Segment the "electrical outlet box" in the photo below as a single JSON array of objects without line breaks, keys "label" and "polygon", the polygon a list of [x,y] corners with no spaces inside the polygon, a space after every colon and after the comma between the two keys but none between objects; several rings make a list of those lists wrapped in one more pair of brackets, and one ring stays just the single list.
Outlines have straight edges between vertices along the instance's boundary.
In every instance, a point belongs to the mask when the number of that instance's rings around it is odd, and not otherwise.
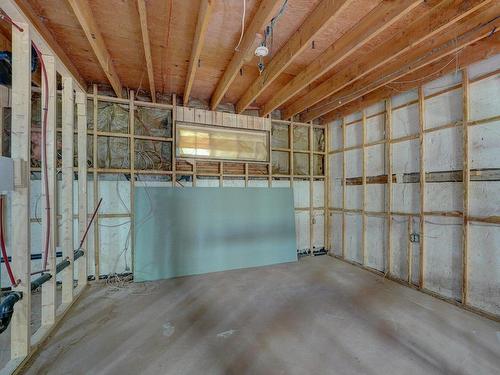
[{"label": "electrical outlet box", "polygon": [[0,157],[0,194],[4,194],[14,189],[14,164],[13,159],[1,156]]}]

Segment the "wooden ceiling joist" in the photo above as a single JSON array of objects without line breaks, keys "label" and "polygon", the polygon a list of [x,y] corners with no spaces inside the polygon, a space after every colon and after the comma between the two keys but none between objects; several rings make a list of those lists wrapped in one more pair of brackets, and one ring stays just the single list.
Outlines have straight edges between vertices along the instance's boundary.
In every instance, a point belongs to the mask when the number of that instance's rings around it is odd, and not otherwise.
[{"label": "wooden ceiling joist", "polygon": [[269,22],[282,3],[282,0],[262,0],[259,7],[244,34],[239,48],[233,55],[220,80],[219,81],[210,101],[210,106],[212,110],[215,110],[219,103],[220,103],[229,87],[238,73],[243,64],[253,53],[254,44],[258,33],[262,33],[265,27]]},{"label": "wooden ceiling joist", "polygon": [[350,102],[331,112],[321,119],[323,123],[328,123],[334,120],[339,119],[349,114],[357,112],[380,101],[403,92],[409,91],[454,71],[461,69],[477,62],[488,58],[496,54],[500,53],[500,33],[496,33],[491,37],[484,38],[464,48],[457,57],[457,61],[450,64],[450,58],[447,56],[435,62],[415,71],[401,77],[401,83],[395,82],[368,93],[355,100]]},{"label": "wooden ceiling joist", "polygon": [[68,0],[68,1],[86,36],[98,60],[116,95],[120,98],[122,97],[122,86],[111,57],[108,51],[93,15],[88,0]]},{"label": "wooden ceiling joist", "polygon": [[265,69],[240,99],[236,106],[236,112],[241,113],[278,77],[305,48],[309,46],[315,35],[324,29],[339,13],[343,9],[353,2],[353,0],[322,0],[292,36],[267,65]]},{"label": "wooden ceiling joist", "polygon": [[393,2],[384,1],[365,17],[354,27],[340,38],[323,52],[323,53],[283,87],[264,105],[261,111],[261,116],[266,116],[314,81],[353,54],[366,43],[384,31],[407,14],[416,7],[422,3],[422,0],[397,0]]},{"label": "wooden ceiling joist", "polygon": [[29,1],[25,0],[15,0],[16,4],[33,25],[39,33],[45,40],[49,46],[57,55],[61,61],[67,68],[78,82],[82,88],[86,88],[87,84],[73,63],[55,39],[53,35],[40,16],[36,13]]},{"label": "wooden ceiling joist", "polygon": [[[354,65],[347,67],[322,83],[302,98],[294,102],[283,111],[283,118],[290,118],[342,89],[351,83],[367,75],[376,69],[385,65],[393,59],[413,49],[421,43],[437,35],[445,29],[487,4],[491,4],[491,0],[471,0],[464,3],[462,0],[446,0],[441,2],[435,7],[392,38],[362,58]],[[316,118],[329,111],[318,114],[304,114],[304,118]]]},{"label": "wooden ceiling joist", "polygon": [[143,42],[144,51],[148,76],[151,98],[154,103],[156,102],[156,92],[153,67],[151,51],[149,34],[147,18],[147,12],[146,7],[145,0],[137,0],[137,4],[140,22],[141,31]]},{"label": "wooden ceiling joist", "polygon": [[[400,65],[395,69],[396,62],[374,72],[362,80],[337,93],[334,97],[330,98],[328,103],[323,104],[303,117],[303,121],[310,121],[315,118],[319,117],[317,113],[325,114],[331,112],[345,104],[395,81],[410,73],[418,70],[428,65],[447,57],[450,64],[457,58],[452,55],[460,51],[464,48],[484,38],[491,37],[497,31],[500,26],[500,18],[497,17],[500,10],[500,5],[495,5],[478,12],[472,16],[470,20],[464,20],[463,24],[448,30],[434,41],[427,52],[417,49],[411,53],[411,56],[405,57]],[[324,116],[326,122],[331,119],[331,115]],[[441,44],[442,40],[447,37],[449,39]],[[414,61],[408,62],[409,58]],[[472,29],[468,28],[473,25]]]},{"label": "wooden ceiling joist", "polygon": [[187,107],[190,95],[197,69],[200,56],[203,46],[209,21],[213,7],[213,0],[201,0],[199,10],[195,34],[189,64],[183,98],[183,105]]}]

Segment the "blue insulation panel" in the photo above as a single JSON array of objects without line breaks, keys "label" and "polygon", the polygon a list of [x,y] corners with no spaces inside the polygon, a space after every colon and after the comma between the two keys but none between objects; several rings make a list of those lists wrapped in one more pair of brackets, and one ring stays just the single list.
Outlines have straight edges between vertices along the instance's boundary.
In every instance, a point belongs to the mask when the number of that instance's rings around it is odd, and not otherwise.
[{"label": "blue insulation panel", "polygon": [[135,216],[134,277],[135,281],[155,280],[181,276],[297,261],[293,193],[291,188],[195,188],[135,187]]}]

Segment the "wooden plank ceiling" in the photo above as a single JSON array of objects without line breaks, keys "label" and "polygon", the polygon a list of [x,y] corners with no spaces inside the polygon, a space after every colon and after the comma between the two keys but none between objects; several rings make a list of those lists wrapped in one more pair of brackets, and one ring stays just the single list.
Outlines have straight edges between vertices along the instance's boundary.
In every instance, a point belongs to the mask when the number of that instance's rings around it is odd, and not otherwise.
[{"label": "wooden plank ceiling", "polygon": [[257,66],[258,60],[253,53],[267,25],[283,5],[284,0],[246,0],[245,31],[239,49],[235,50],[240,38],[244,0],[15,0],[21,8],[37,24],[51,34],[52,41],[74,66],[79,76],[89,85],[93,83],[108,84],[121,97],[120,87],[132,89],[148,95],[152,87],[158,95],[176,93],[179,98],[195,98],[208,104],[232,103],[239,113],[248,108],[257,108],[263,116],[279,108],[286,119],[298,114],[304,122],[316,119],[330,120],[345,112],[343,108],[357,108],[365,97],[372,102],[381,99],[408,77],[418,83],[444,72],[452,60],[470,61],[487,56],[497,50],[492,42],[499,25],[500,4],[491,0],[288,0],[284,12],[275,24],[269,56],[263,59],[267,69],[260,76]]}]

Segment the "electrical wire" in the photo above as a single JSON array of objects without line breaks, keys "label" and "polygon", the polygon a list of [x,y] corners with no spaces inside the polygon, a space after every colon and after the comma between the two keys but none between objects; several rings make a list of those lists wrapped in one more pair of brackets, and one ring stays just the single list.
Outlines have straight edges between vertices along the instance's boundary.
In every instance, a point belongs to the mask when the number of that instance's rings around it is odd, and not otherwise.
[{"label": "electrical wire", "polygon": [[7,14],[3,13],[1,14],[0,15],[0,19],[7,21],[9,23],[17,29],[18,31],[23,32],[24,30],[11,19]]},{"label": "electrical wire", "polygon": [[[34,42],[30,42],[39,60],[43,79],[45,84],[44,90],[45,100],[43,107],[42,146],[43,169],[46,207],[46,217],[47,225],[45,237],[44,263],[43,269],[47,268],[49,246],[50,242],[51,222],[50,220],[51,216],[51,210],[48,185],[48,178],[47,174],[48,170],[47,157],[47,134],[48,102],[48,78],[47,73],[42,55],[40,51]],[[25,31],[18,25],[7,15],[3,12],[0,16],[1,20],[5,20],[21,32]]]},{"label": "electrical wire", "polygon": [[[314,110],[322,109],[331,105],[332,103],[337,102],[339,106],[346,104],[345,100],[354,100],[354,97],[359,94],[366,91],[366,87],[364,87],[354,92],[339,98],[335,98],[328,100],[324,103],[313,107]],[[438,73],[443,69],[450,65],[455,59],[458,59],[458,55],[462,52],[463,48],[454,53],[454,55],[450,61],[445,65],[434,72],[424,77],[417,79],[413,80],[401,81],[392,81],[388,83],[400,84],[418,82]],[[394,74],[395,73],[391,73],[378,79],[372,83],[372,85],[382,81]],[[402,92],[396,88],[392,87],[388,84],[383,85],[386,86],[397,91]]]},{"label": "electrical wire", "polygon": [[3,211],[4,197],[0,195],[0,244],[2,255],[8,274],[12,286],[15,287],[19,284],[20,280],[16,280],[13,273],[10,263],[8,259],[4,237],[4,232]]},{"label": "electrical wire", "polygon": [[48,257],[51,234],[51,204],[49,194],[48,169],[47,152],[47,138],[48,102],[49,98],[48,85],[48,77],[43,58],[41,52],[32,41],[32,45],[39,59],[43,78],[45,85],[44,90],[45,98],[42,109],[43,113],[42,132],[42,155],[43,161],[42,165],[43,171],[43,180],[45,192],[46,227],[44,251],[43,269],[47,269]]},{"label": "electrical wire", "polygon": [[239,51],[239,47],[242,41],[243,35],[244,35],[245,27],[246,6],[246,0],[243,0],[243,10],[241,22],[241,32],[239,40],[234,50],[237,51]]}]

